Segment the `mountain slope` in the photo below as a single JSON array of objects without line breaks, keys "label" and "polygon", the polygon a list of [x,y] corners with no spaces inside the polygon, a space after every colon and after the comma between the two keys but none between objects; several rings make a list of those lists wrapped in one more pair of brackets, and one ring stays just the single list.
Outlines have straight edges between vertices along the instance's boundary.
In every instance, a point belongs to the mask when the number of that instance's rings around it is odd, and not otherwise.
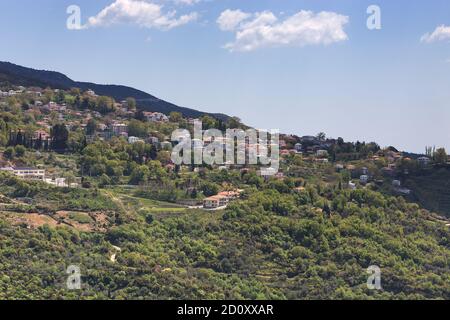
[{"label": "mountain slope", "polygon": [[132,97],[136,99],[139,108],[145,110],[165,113],[167,114],[174,111],[182,113],[185,117],[200,117],[204,115],[209,115],[222,120],[226,121],[229,117],[223,114],[212,114],[188,108],[178,106],[169,102],[160,99],[145,92],[130,87],[118,85],[104,85],[86,82],[77,82],[58,72],[42,70],[37,70],[17,65],[7,62],[0,62],[0,83],[5,82],[15,85],[44,87],[50,87],[60,89],[69,89],[75,87],[84,90],[91,89],[100,95],[110,96],[119,101]]}]

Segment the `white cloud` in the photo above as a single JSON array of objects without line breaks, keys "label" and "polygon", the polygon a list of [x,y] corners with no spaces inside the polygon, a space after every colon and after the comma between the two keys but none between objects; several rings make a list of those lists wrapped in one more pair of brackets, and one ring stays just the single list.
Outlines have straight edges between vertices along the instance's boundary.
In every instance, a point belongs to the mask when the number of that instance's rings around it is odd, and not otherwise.
[{"label": "white cloud", "polygon": [[241,11],[242,10],[229,10],[229,9],[223,12],[222,12],[217,21],[218,24],[220,29],[224,31],[232,31],[236,29],[239,25],[242,22],[252,16],[251,15],[251,14],[246,13]]},{"label": "white cloud", "polygon": [[281,21],[271,12],[267,11],[251,14],[242,12],[239,10],[227,10],[222,13],[217,22],[220,29],[235,32],[235,41],[224,46],[231,51],[251,51],[265,47],[297,46],[316,45],[326,45],[347,40],[348,37],[344,30],[344,26],[349,22],[349,17],[332,12],[321,12],[316,14],[310,11],[301,11]]},{"label": "white cloud", "polygon": [[202,0],[173,0],[176,4],[189,5],[193,5],[198,3]]},{"label": "white cloud", "polygon": [[164,29],[171,29],[188,23],[197,19],[199,15],[195,12],[189,13],[189,14],[176,17],[176,11],[163,12],[163,5],[141,0],[115,0],[112,4],[106,7],[94,17],[90,17],[86,27],[110,26],[116,24],[124,23],[135,24],[142,27]]},{"label": "white cloud", "polygon": [[438,27],[431,33],[427,33],[421,37],[421,42],[430,43],[440,41],[450,40],[450,26],[448,26],[442,25]]}]

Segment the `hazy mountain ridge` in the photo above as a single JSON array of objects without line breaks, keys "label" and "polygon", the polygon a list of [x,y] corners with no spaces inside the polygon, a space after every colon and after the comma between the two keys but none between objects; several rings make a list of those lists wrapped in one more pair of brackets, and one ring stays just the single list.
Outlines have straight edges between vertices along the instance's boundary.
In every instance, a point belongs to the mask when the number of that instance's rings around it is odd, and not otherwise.
[{"label": "hazy mountain ridge", "polygon": [[205,115],[209,115],[222,120],[227,120],[229,116],[222,114],[213,114],[200,111],[193,109],[178,106],[169,102],[160,99],[143,91],[126,86],[118,85],[105,85],[86,82],[78,82],[71,79],[65,75],[59,72],[43,70],[38,70],[21,66],[7,62],[0,62],[0,82],[8,82],[14,85],[45,87],[50,87],[58,89],[69,89],[75,87],[84,90],[91,89],[100,95],[110,96],[119,101],[123,100],[129,97],[137,99],[138,107],[144,110],[160,112],[167,114],[174,111],[182,113],[184,116],[196,118]]}]

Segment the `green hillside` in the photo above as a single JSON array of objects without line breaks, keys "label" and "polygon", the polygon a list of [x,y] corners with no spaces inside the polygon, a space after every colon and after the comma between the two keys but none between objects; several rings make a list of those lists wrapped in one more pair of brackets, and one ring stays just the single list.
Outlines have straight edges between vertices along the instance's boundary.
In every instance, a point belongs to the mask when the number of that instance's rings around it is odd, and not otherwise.
[{"label": "green hillside", "polygon": [[[122,202],[119,195],[112,200],[118,212],[131,212],[125,219],[111,218],[106,232],[83,232],[72,226],[45,224],[37,228],[28,229],[25,224],[17,224],[10,210],[1,213],[0,224],[0,298],[17,299],[32,298],[59,299],[63,298],[138,299],[323,299],[375,298],[394,299],[450,298],[449,249],[450,234],[447,228],[416,205],[408,204],[400,198],[386,197],[368,190],[340,191],[310,186],[304,194],[282,193],[268,187],[234,204],[224,211],[213,214],[199,210],[191,210],[184,213],[160,210],[150,222],[147,218],[144,202]],[[24,189],[35,188],[35,207],[47,203],[47,199],[59,199],[45,194],[61,192],[61,200],[53,203],[54,208],[66,208],[63,190],[40,190],[39,185],[23,183],[2,177],[2,193],[10,196]],[[68,291],[65,287],[67,265],[81,265],[83,291]],[[377,264],[382,270],[383,291],[371,291],[366,288],[366,267]],[[114,263],[110,259],[115,250],[113,245],[121,249]],[[327,213],[321,209],[326,202],[330,203],[331,212]],[[89,206],[98,210],[94,201],[104,201],[97,195]],[[91,200],[90,195],[81,193],[77,195]],[[86,204],[80,204],[80,210],[87,210]]]},{"label": "green hillside", "polygon": [[445,167],[443,168],[439,168],[422,171],[420,174],[408,176],[405,182],[405,186],[406,186],[414,191],[413,195],[413,199],[426,209],[440,213],[450,218],[450,167]]},{"label": "green hillside", "polygon": [[[450,223],[427,208],[438,211],[448,208],[448,170],[410,175],[406,183],[417,195],[419,204],[391,194],[394,176],[408,167],[412,173],[419,165],[391,148],[381,149],[376,143],[346,142],[342,139],[311,138],[298,153],[301,137],[283,136],[279,172],[274,176],[262,176],[255,165],[175,165],[171,158],[171,133],[177,129],[194,130],[192,121],[178,112],[160,116],[160,120],[145,117],[133,108],[134,100],[118,103],[115,99],[73,89],[65,90],[46,89],[38,92],[14,87],[14,94],[0,97],[0,176],[0,299],[450,299]],[[248,128],[235,118],[225,121],[204,115],[202,128],[241,129]],[[369,266],[378,266],[381,271],[381,290],[370,290],[367,285]],[[80,290],[72,290],[67,285],[69,266],[79,266],[82,285]]]}]

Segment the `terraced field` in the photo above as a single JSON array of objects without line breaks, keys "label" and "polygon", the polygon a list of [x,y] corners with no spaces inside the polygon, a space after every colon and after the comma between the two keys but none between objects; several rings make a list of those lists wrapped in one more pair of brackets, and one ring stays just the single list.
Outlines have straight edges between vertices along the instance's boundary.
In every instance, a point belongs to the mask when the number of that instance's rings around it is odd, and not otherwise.
[{"label": "terraced field", "polygon": [[118,203],[118,205],[123,207],[123,209],[129,212],[138,212],[143,209],[148,213],[154,214],[156,218],[163,218],[169,215],[171,216],[176,215],[185,214],[189,210],[186,207],[171,203],[160,201],[139,197],[133,195],[133,191],[128,189],[122,188],[116,188],[112,189],[107,189],[102,191],[112,199]]}]

